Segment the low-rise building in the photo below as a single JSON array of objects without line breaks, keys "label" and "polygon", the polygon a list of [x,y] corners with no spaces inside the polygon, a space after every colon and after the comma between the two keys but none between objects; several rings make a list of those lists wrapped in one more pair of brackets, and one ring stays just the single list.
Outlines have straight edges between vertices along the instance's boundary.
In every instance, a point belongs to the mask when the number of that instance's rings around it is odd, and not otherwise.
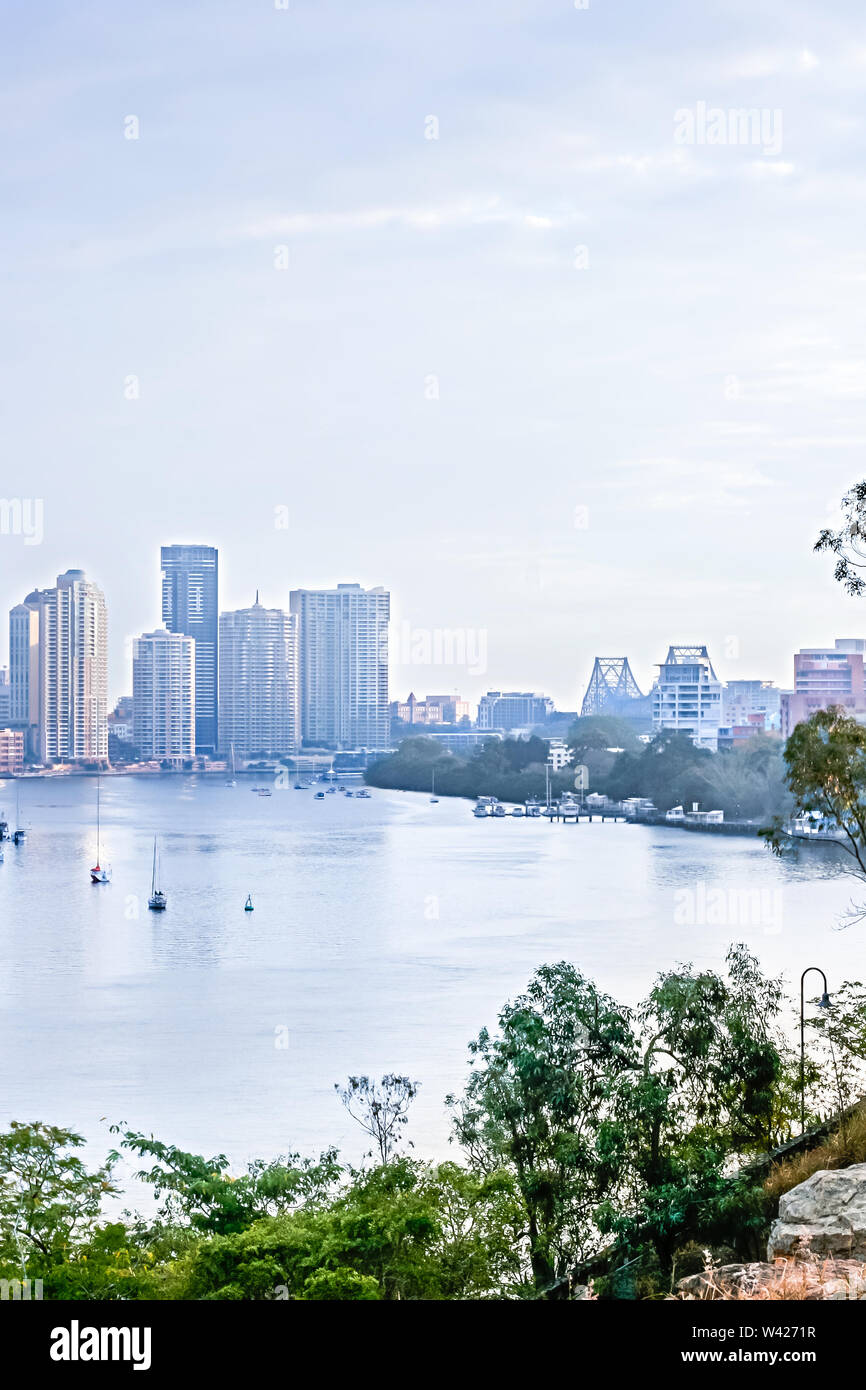
[{"label": "low-rise building", "polygon": [[0,776],[18,775],[23,771],[24,759],[24,731],[20,729],[0,728]]},{"label": "low-rise building", "polygon": [[518,726],[534,726],[545,722],[556,710],[552,698],[536,692],[511,692],[489,691],[479,701],[477,725],[479,730],[486,731],[511,729]]}]

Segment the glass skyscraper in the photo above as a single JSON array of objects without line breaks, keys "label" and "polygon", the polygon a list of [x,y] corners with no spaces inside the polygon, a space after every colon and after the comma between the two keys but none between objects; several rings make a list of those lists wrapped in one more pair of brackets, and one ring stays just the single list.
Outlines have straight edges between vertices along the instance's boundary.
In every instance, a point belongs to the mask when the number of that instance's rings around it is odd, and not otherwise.
[{"label": "glass skyscraper", "polygon": [[197,753],[216,753],[218,741],[218,552],[215,547],[200,545],[170,545],[161,547],[162,586],[162,620],[168,630],[195,638],[195,744]]}]

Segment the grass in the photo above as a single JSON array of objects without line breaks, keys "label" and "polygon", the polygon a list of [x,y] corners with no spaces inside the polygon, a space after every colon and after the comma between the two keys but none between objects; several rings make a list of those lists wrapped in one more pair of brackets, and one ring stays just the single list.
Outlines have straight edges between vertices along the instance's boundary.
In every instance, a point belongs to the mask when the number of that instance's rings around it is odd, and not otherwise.
[{"label": "grass", "polygon": [[843,1168],[855,1164],[866,1162],[866,1103],[864,1103],[833,1133],[820,1145],[808,1151],[791,1157],[773,1166],[764,1183],[764,1189],[771,1198],[777,1199],[820,1170]]}]

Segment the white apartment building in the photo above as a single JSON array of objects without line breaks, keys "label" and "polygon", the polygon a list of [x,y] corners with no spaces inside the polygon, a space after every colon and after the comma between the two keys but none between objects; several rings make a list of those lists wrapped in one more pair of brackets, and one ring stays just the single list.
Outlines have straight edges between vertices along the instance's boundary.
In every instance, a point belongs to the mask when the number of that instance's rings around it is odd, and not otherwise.
[{"label": "white apartment building", "polygon": [[[184,634],[158,629],[136,638],[133,644],[133,706],[132,741],[142,758],[175,761],[191,759],[195,753],[195,640]],[[116,737],[123,737],[119,730],[127,726],[115,724],[112,729]]]},{"label": "white apartment building", "polygon": [[654,733],[666,730],[688,732],[696,746],[716,750],[718,746],[718,731],[722,722],[722,684],[715,674],[705,646],[670,646],[665,662],[659,665],[659,675],[652,691],[652,715]]},{"label": "white apartment building", "polygon": [[58,577],[56,587],[38,592],[38,756],[43,761],[107,761],[107,613],[103,591],[80,570],[70,570]]},{"label": "white apartment building", "polygon": [[250,608],[220,614],[219,623],[220,663],[219,678],[219,744],[223,754],[232,749],[238,756],[279,755],[295,752],[300,744],[298,686],[297,618],[283,610],[264,608],[256,595],[256,603]]},{"label": "white apartment building", "polygon": [[345,583],[332,590],[294,590],[290,596],[291,611],[298,619],[301,723],[302,740],[309,745],[339,750],[360,748],[383,749],[389,746],[390,728],[388,701],[388,627],[390,615],[390,593],[381,587],[365,590],[358,583]]}]

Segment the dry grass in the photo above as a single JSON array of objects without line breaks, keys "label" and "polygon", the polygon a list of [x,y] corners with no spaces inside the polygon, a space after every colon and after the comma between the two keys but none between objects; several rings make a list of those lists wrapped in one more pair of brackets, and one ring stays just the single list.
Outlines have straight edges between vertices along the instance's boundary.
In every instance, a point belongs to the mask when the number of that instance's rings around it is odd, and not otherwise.
[{"label": "dry grass", "polygon": [[866,1272],[862,1262],[816,1258],[804,1247],[802,1257],[795,1260],[777,1259],[772,1266],[759,1264],[745,1266],[733,1281],[725,1277],[707,1251],[701,1285],[697,1292],[682,1292],[674,1297],[683,1301],[813,1301],[866,1299]]},{"label": "dry grass", "polygon": [[796,1155],[774,1166],[765,1181],[764,1187],[769,1196],[777,1199],[819,1170],[843,1168],[854,1164],[866,1162],[866,1105],[861,1105],[848,1120],[821,1145],[804,1153]]}]

